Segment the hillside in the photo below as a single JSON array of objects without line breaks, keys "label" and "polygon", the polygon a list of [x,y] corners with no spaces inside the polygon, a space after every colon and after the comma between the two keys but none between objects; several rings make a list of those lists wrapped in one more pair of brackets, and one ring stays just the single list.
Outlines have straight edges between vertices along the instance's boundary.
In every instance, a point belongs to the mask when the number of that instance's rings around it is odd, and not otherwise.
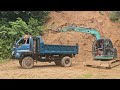
[{"label": "hillside", "polygon": [[80,61],[92,60],[92,56],[91,52],[92,48],[92,44],[95,39],[92,35],[83,33],[75,32],[62,32],[56,33],[53,31],[59,30],[57,29],[66,25],[73,24],[75,24],[79,26],[83,26],[93,28],[99,31],[102,37],[105,37],[111,39],[114,45],[117,49],[120,54],[120,42],[119,38],[120,34],[120,24],[118,23],[114,23],[109,20],[109,15],[108,11],[104,12],[103,15],[98,12],[100,11],[62,11],[60,12],[51,12],[50,14],[50,18],[48,22],[47,22],[45,26],[47,27],[46,30],[47,28],[46,32],[47,31],[43,36],[43,40],[44,38],[45,43],[50,44],[64,44],[73,45],[77,43],[78,43],[80,47],[79,50],[79,56],[78,54],[75,58],[75,60]]}]

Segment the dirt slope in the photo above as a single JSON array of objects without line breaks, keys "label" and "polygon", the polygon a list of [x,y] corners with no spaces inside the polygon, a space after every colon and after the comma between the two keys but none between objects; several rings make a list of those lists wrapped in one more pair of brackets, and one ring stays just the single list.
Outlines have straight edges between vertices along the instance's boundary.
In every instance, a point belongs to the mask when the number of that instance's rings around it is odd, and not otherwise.
[{"label": "dirt slope", "polygon": [[59,29],[59,28],[64,26],[67,25],[71,24],[75,24],[79,26],[83,26],[87,27],[94,28],[99,31],[102,37],[106,37],[111,39],[115,47],[117,47],[119,54],[120,52],[120,48],[119,50],[120,44],[119,38],[120,34],[120,24],[118,23],[114,23],[110,21],[108,15],[109,17],[109,13],[108,11],[104,12],[103,11],[103,15],[98,12],[100,11],[62,11],[60,12],[51,12],[50,14],[50,18],[48,22],[45,26],[46,26],[47,31],[43,36],[43,40],[44,38],[45,43],[50,44],[66,44],[70,45],[78,43],[80,47],[79,51],[79,55],[78,55],[74,58],[80,61],[92,60],[91,49],[92,51],[92,44],[95,39],[92,35],[83,33],[75,32],[65,32],[55,33],[53,32]]}]

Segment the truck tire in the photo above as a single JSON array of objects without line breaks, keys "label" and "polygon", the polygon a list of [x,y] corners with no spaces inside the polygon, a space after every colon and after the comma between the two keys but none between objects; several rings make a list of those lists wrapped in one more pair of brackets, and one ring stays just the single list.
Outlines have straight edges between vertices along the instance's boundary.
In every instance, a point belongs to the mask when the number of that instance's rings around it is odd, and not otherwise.
[{"label": "truck tire", "polygon": [[61,61],[60,60],[56,60],[54,61],[57,66],[61,66]]},{"label": "truck tire", "polygon": [[29,69],[33,67],[34,65],[34,61],[32,57],[28,56],[26,57],[22,60],[22,67],[26,69]]},{"label": "truck tire", "polygon": [[19,63],[22,67],[22,60],[19,60]]},{"label": "truck tire", "polygon": [[61,66],[66,67],[70,67],[72,65],[72,61],[70,57],[66,56],[67,57],[63,57],[61,61]]}]

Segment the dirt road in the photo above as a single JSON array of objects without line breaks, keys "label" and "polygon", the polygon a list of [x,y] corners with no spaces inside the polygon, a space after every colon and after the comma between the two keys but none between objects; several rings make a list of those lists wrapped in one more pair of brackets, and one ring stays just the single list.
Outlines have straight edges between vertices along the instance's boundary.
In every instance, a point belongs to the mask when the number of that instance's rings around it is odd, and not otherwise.
[{"label": "dirt road", "polygon": [[35,62],[34,68],[30,69],[24,69],[19,65],[18,61],[8,61],[8,62],[1,64],[0,65],[0,79],[120,79],[120,66],[110,69],[100,69],[87,67],[83,66],[83,62],[73,61],[73,63],[72,67],[66,67],[68,68],[57,66],[53,63],[55,62],[49,63],[39,62],[36,64]]}]

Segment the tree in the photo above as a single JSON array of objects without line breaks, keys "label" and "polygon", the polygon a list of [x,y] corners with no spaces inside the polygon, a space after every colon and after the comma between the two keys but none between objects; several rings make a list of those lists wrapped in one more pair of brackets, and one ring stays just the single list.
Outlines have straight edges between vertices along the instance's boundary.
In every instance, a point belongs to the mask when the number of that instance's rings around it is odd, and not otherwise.
[{"label": "tree", "polygon": [[19,17],[23,19],[24,22],[25,20],[26,24],[29,20],[30,17],[31,19],[31,17],[39,20],[41,23],[42,25],[44,22],[44,17],[45,19],[47,15],[48,17],[49,11],[0,11],[0,17],[1,19],[6,18],[7,21],[15,21],[17,17],[18,18]]},{"label": "tree", "polygon": [[119,23],[120,19],[120,11],[111,11],[110,14],[110,20],[114,22],[118,21]]},{"label": "tree", "polygon": [[44,24],[48,17],[49,12],[47,11],[0,11],[0,43],[1,41],[0,46],[0,59],[4,59],[12,57],[11,56],[12,43],[14,43],[14,41],[21,37],[26,31],[30,33],[34,36],[41,34],[42,34],[43,30],[44,32],[44,27],[42,25]]}]

